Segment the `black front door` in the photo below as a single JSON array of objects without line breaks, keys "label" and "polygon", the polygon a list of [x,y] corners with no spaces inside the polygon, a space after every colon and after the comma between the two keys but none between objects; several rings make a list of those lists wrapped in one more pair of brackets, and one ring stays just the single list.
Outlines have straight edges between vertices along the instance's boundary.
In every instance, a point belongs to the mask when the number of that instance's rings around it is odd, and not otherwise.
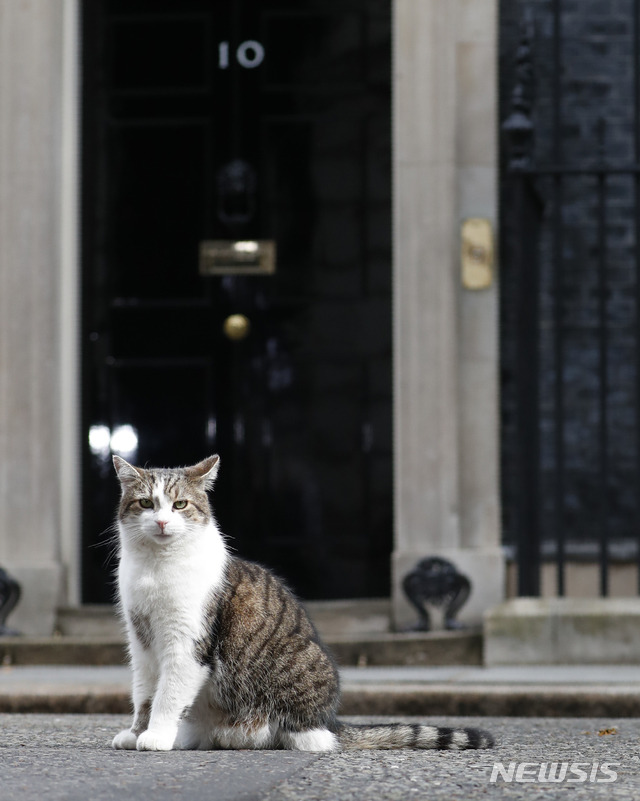
[{"label": "black front door", "polygon": [[109,457],[114,451],[139,464],[166,466],[192,463],[216,451],[221,457],[221,470],[213,498],[218,521],[237,553],[270,564],[305,598],[364,597],[388,594],[392,518],[390,282],[390,1],[384,0],[91,0],[83,5],[83,260],[84,602],[111,600],[108,537],[118,493]]}]

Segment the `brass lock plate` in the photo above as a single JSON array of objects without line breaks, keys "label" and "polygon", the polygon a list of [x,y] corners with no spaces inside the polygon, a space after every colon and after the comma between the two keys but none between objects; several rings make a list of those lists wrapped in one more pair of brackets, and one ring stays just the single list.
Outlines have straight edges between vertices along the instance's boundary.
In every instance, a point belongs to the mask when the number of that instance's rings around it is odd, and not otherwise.
[{"label": "brass lock plate", "polygon": [[490,220],[482,218],[470,218],[463,221],[461,236],[461,262],[462,284],[465,289],[480,290],[490,287],[493,281],[494,265],[494,255],[493,234]]},{"label": "brass lock plate", "polygon": [[199,267],[199,273],[204,276],[223,275],[271,275],[275,273],[276,263],[276,249],[274,240],[209,240],[200,242]]}]

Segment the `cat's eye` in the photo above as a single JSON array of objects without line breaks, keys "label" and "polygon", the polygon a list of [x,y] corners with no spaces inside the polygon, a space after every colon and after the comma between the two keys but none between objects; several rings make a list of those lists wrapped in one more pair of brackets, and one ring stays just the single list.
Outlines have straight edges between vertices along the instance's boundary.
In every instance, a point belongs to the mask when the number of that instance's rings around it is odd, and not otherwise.
[{"label": "cat's eye", "polygon": [[173,505],[174,509],[179,510],[185,509],[189,501],[183,500],[179,500],[173,503]]},{"label": "cat's eye", "polygon": [[149,498],[141,498],[138,502],[142,508],[147,509],[153,508],[154,504],[153,505],[153,500]]}]

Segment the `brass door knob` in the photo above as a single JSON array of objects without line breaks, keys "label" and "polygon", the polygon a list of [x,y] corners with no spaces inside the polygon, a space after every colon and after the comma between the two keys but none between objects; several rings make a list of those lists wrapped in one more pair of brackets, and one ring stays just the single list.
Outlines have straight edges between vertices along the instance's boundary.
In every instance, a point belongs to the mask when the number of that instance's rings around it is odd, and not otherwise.
[{"label": "brass door knob", "polygon": [[249,335],[251,326],[249,319],[244,314],[232,314],[226,318],[223,324],[223,329],[224,333],[230,340],[239,341],[244,339]]}]

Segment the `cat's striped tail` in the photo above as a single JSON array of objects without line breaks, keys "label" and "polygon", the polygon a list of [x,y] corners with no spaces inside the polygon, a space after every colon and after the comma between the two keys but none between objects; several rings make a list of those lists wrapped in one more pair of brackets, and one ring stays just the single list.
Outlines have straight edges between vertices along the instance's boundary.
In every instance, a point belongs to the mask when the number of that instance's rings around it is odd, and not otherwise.
[{"label": "cat's striped tail", "polygon": [[374,749],[425,749],[458,750],[491,748],[494,744],[493,736],[488,731],[472,728],[453,728],[416,724],[351,725],[341,722],[335,734],[342,750]]}]

